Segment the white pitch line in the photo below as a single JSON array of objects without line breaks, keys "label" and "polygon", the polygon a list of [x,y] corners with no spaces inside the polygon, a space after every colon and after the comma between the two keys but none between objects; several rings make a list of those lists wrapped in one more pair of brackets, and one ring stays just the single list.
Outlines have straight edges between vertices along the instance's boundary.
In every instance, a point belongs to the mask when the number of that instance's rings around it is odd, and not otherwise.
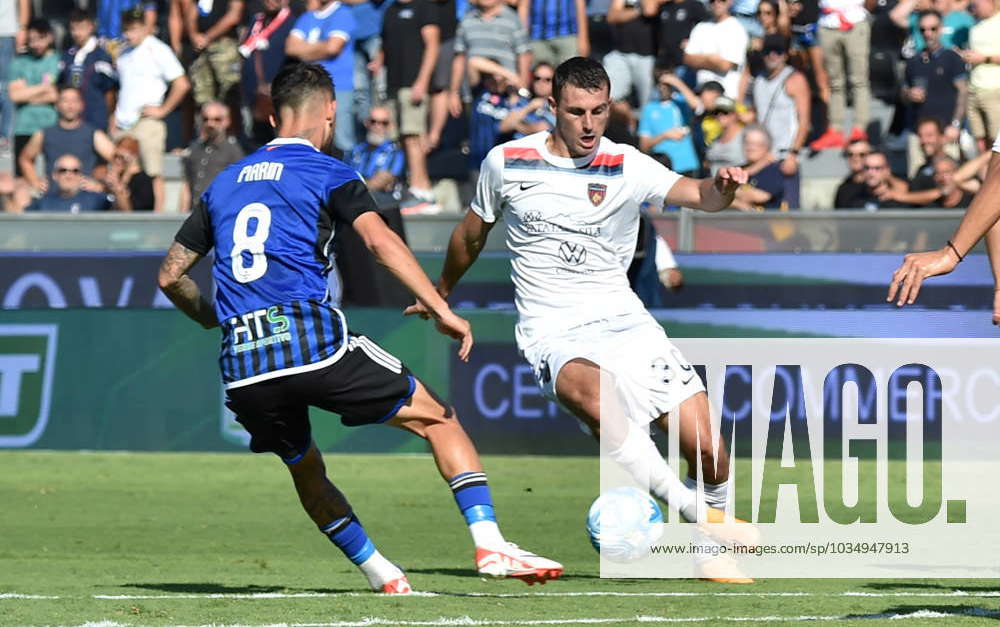
[{"label": "white pitch line", "polygon": [[[631,624],[666,624],[704,622],[713,623],[770,623],[778,621],[791,622],[830,622],[856,619],[879,620],[938,619],[953,619],[959,617],[1000,617],[1000,611],[987,610],[980,608],[968,608],[955,612],[944,612],[928,610],[917,610],[909,613],[887,612],[877,614],[828,616],[824,615],[775,616],[703,616],[689,617],[647,616],[641,615],[613,618],[576,618],[554,619],[510,620],[475,619],[469,616],[453,617],[443,617],[433,620],[404,620],[376,617],[369,617],[357,620],[314,623],[286,623],[255,625],[236,624],[230,625],[202,625],[196,627],[373,627],[383,625],[398,625],[404,627],[537,627],[567,625],[605,625],[626,623]],[[127,623],[104,621],[86,623],[76,627],[132,627]]]},{"label": "white pitch line", "polygon": [[773,598],[796,597],[842,598],[856,597],[875,598],[1000,598],[1000,591],[974,591],[955,590],[944,592],[883,592],[849,591],[832,593],[800,592],[729,592],[723,591],[707,592],[689,591],[638,592],[604,591],[531,592],[513,593],[463,592],[441,592],[417,591],[407,595],[385,595],[368,592],[340,592],[330,593],[314,592],[292,593],[196,593],[134,595],[130,594],[110,595],[100,594],[87,597],[9,593],[0,593],[0,599],[35,600],[56,600],[70,598],[89,598],[99,600],[160,600],[217,599],[251,600],[354,597],[398,599],[402,596],[421,598],[452,597],[497,598],[594,597],[637,597],[660,598],[733,597]]}]

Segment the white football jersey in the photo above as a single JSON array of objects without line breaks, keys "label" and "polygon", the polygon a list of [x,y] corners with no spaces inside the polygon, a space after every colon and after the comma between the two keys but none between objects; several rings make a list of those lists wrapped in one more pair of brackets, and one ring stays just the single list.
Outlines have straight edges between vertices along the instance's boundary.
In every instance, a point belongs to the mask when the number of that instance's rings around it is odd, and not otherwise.
[{"label": "white football jersey", "polygon": [[550,132],[544,131],[493,147],[483,162],[471,210],[490,224],[502,217],[506,224],[506,244],[512,255],[512,276],[519,319],[516,338],[522,348],[535,337],[609,317],[645,311],[641,301],[630,288],[626,273],[635,251],[639,225],[639,208],[645,201],[661,207],[671,187],[682,177],[632,147],[602,138],[593,155],[578,160],[551,154],[545,144]]}]

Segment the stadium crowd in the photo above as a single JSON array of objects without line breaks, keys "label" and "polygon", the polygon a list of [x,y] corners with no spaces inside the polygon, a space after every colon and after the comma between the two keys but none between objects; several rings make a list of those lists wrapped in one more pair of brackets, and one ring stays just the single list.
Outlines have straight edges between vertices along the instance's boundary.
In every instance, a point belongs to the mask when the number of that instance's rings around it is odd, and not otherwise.
[{"label": "stadium crowd", "polygon": [[[602,60],[612,80],[609,138],[632,144],[683,174],[704,175],[730,165],[746,166],[752,181],[739,191],[735,205],[742,210],[799,209],[802,161],[824,150],[842,153],[848,173],[830,205],[843,209],[965,207],[980,184],[991,140],[1000,132],[1000,0],[343,0],[11,0],[0,4],[0,154],[13,164],[13,172],[0,172],[0,206],[5,211],[188,211],[218,171],[271,139],[269,84],[283,64],[295,59],[323,64],[335,81],[338,106],[334,148],[365,177],[380,206],[399,206],[404,214],[458,212],[468,199],[482,158],[497,143],[552,127],[555,118],[548,102],[555,65],[577,54]],[[182,156],[180,193],[167,195],[164,172],[168,152]],[[880,101],[889,115],[873,115],[873,99]]]}]

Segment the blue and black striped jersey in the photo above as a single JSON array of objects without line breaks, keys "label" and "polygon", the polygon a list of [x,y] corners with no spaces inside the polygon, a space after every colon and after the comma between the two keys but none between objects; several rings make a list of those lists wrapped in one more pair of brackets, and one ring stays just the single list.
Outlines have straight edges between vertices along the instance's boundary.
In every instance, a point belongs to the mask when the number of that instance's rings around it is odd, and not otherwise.
[{"label": "blue and black striped jersey", "polygon": [[227,389],[324,366],[341,357],[348,331],[344,314],[328,304],[327,274],[332,266],[331,248],[336,228],[351,224],[360,214],[377,209],[359,174],[344,163],[317,150],[310,142],[296,138],[279,138],[223,170],[203,194],[198,205],[178,232],[175,241],[204,256],[214,248],[213,276],[216,287],[215,309],[223,332],[220,366]]}]

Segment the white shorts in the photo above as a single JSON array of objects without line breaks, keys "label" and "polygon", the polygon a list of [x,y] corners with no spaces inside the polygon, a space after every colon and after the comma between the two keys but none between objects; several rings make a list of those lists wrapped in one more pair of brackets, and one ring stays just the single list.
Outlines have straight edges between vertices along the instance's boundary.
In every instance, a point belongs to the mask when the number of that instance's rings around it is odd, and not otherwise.
[{"label": "white shorts", "polygon": [[521,353],[532,366],[537,383],[546,397],[558,402],[555,386],[561,368],[572,359],[582,358],[591,361],[612,374],[626,395],[631,417],[638,422],[647,423],[675,409],[685,400],[705,389],[699,376],[677,348],[671,343],[663,329],[648,313],[626,315],[610,319],[597,321],[569,329],[565,332],[540,338],[522,349]]}]

